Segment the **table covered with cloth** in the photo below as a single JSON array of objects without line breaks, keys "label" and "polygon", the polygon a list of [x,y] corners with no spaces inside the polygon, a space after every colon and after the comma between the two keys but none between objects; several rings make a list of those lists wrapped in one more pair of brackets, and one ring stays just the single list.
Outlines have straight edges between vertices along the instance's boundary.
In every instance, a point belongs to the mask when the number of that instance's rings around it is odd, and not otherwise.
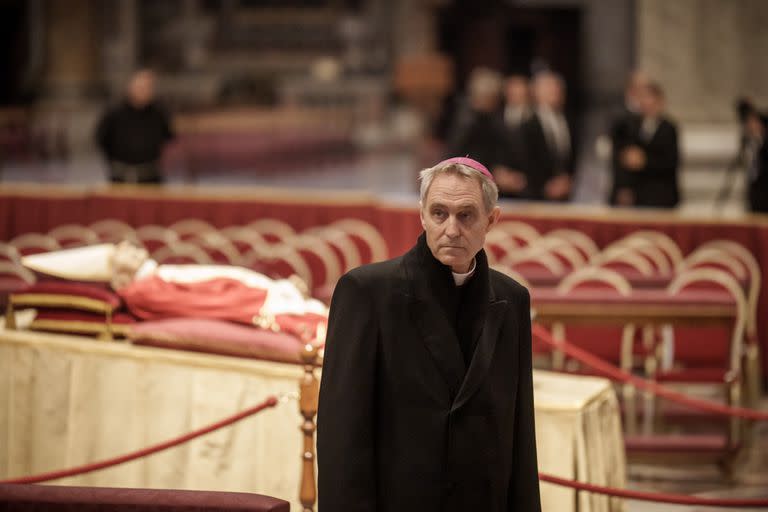
[{"label": "table covered with cloth", "polygon": [[[268,395],[297,392],[302,373],[300,366],[146,347],[53,334],[0,330],[0,480],[72,467],[128,453],[205,426],[263,401]],[[188,489],[262,493],[291,501],[293,510],[301,510],[298,500],[302,447],[298,403],[290,400],[250,418],[164,452],[101,471],[59,480],[53,484],[97,486]],[[534,372],[534,384],[540,470],[563,477],[616,486],[624,486],[625,463],[616,398],[609,383],[603,379]],[[621,511],[620,503],[582,493],[577,499],[572,491],[542,483],[544,511]]]}]

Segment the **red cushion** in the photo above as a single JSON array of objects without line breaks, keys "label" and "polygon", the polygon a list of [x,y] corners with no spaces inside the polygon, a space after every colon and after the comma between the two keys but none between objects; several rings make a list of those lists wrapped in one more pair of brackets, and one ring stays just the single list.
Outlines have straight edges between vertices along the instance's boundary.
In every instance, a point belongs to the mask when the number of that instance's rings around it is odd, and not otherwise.
[{"label": "red cushion", "polygon": [[240,325],[220,320],[187,318],[169,319],[137,323],[131,327],[129,337],[135,344],[147,345],[241,357],[291,363],[301,363],[300,353],[304,344],[297,338],[289,334]]},{"label": "red cushion", "polygon": [[131,315],[124,313],[114,313],[108,326],[105,314],[92,313],[73,310],[54,308],[39,309],[30,327],[33,330],[73,334],[105,335],[110,333],[116,336],[122,337],[127,335],[127,327],[136,321]]},{"label": "red cushion", "polygon": [[129,512],[140,511],[162,511],[190,512],[204,510],[214,512],[248,511],[253,512],[289,512],[289,503],[279,499],[253,494],[229,492],[117,488],[104,488],[63,486],[0,484],[0,503],[6,504],[2,510],[13,510],[23,512],[42,511],[69,511],[82,510],[90,512],[101,511]]},{"label": "red cushion", "polygon": [[702,435],[664,435],[642,436],[625,436],[625,447],[628,452],[661,453],[720,453],[724,452],[730,448],[727,439],[724,435],[710,434]]},{"label": "red cushion", "polygon": [[34,295],[47,296],[53,298],[62,305],[69,303],[70,307],[80,309],[77,298],[94,300],[112,309],[118,308],[121,303],[119,296],[111,291],[106,289],[102,286],[75,282],[59,281],[43,281],[28,286],[19,292],[14,294],[14,298],[18,297],[25,301],[25,305],[33,305],[29,301],[34,302],[34,297],[29,297]]}]

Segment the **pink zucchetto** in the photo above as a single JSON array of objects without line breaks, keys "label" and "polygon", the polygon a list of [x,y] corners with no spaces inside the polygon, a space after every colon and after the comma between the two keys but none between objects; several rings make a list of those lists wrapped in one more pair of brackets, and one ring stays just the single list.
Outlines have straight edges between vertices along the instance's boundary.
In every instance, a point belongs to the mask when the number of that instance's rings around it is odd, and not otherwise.
[{"label": "pink zucchetto", "polygon": [[442,161],[435,167],[440,166],[452,164],[459,164],[464,165],[476,170],[485,176],[492,181],[495,181],[491,173],[484,165],[477,161],[471,158],[467,157],[454,157]]}]

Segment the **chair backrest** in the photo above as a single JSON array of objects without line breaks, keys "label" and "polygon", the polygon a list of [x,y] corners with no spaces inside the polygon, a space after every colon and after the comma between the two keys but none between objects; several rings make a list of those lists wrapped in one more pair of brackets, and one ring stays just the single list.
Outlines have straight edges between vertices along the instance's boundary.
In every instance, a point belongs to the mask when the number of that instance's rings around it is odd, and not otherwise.
[{"label": "chair backrest", "polygon": [[359,219],[346,218],[335,221],[330,225],[343,231],[355,239],[362,242],[370,255],[362,257],[364,263],[376,262],[385,260],[389,255],[389,250],[385,240],[379,231],[375,227],[368,223]]},{"label": "chair backrest", "polygon": [[75,247],[98,244],[100,241],[98,235],[88,227],[76,224],[67,224],[51,229],[47,234],[57,241],[60,247],[65,248]]},{"label": "chair backrest", "polygon": [[504,259],[504,257],[521,247],[521,244],[514,238],[503,231],[493,229],[486,234],[485,245],[485,249],[488,260],[491,265]]},{"label": "chair backrest", "polygon": [[310,267],[295,248],[284,244],[277,244],[258,248],[254,248],[246,253],[243,257],[243,266],[273,278],[287,278],[294,274],[305,283],[308,291],[313,289],[312,273]]},{"label": "chair backrest", "polygon": [[199,219],[185,219],[172,224],[166,228],[177,234],[178,238],[181,240],[186,240],[206,233],[215,232],[216,228],[207,222]]},{"label": "chair backrest", "polygon": [[36,282],[36,277],[34,273],[21,265],[22,264],[6,261],[0,261],[0,279],[5,279],[16,280],[28,284],[32,284]]},{"label": "chair backrest", "polygon": [[739,260],[746,268],[749,274],[749,287],[747,291],[747,299],[749,311],[749,315],[746,328],[748,337],[752,340],[756,341],[757,332],[757,315],[760,289],[762,278],[760,267],[757,261],[750,251],[740,244],[730,240],[713,240],[700,245],[699,249],[708,249],[710,248],[722,250],[730,254]]},{"label": "chair backrest", "polygon": [[557,288],[559,294],[565,295],[585,285],[597,285],[602,288],[606,288],[614,290],[622,296],[629,296],[632,292],[632,288],[628,280],[619,273],[610,269],[593,266],[589,266],[577,270],[569,274],[561,280]]},{"label": "chair backrest", "polygon": [[676,242],[669,236],[659,231],[651,230],[639,230],[631,233],[627,238],[636,238],[645,239],[651,242],[655,246],[659,248],[667,257],[673,267],[683,260],[683,254]]},{"label": "chair backrest", "polygon": [[186,242],[173,242],[166,246],[162,247],[151,253],[151,257],[160,264],[164,263],[183,264],[200,264],[205,265],[214,263],[213,259],[201,248],[194,244]]},{"label": "chair backrest", "polygon": [[193,244],[201,248],[211,259],[214,263],[230,265],[240,265],[242,259],[242,255],[235,245],[225,236],[217,231],[209,231],[190,236],[189,238],[185,239],[185,243]]},{"label": "chair backrest", "polygon": [[285,222],[275,219],[267,218],[263,218],[254,221],[245,226],[249,230],[255,231],[257,233],[270,243],[283,242],[296,234],[295,230]]},{"label": "chair backrest", "polygon": [[519,241],[524,245],[529,244],[542,235],[532,226],[524,222],[518,221],[502,221],[497,223],[494,229],[503,232],[508,236]]},{"label": "chair backrest", "polygon": [[[680,273],[669,285],[667,290],[670,295],[676,295],[687,289],[698,287],[703,287],[707,289],[718,288],[726,291],[735,300],[736,315],[727,350],[729,358],[729,368],[733,371],[740,371],[744,336],[745,332],[747,315],[747,302],[743,289],[736,279],[725,271],[714,268],[695,268]],[[703,344],[697,343],[697,351],[702,350]]]},{"label": "chair backrest", "polygon": [[101,242],[119,242],[125,240],[133,242],[137,242],[134,228],[126,223],[116,219],[105,219],[92,223],[89,227],[97,236]]},{"label": "chair backrest", "polygon": [[527,272],[523,269],[529,269],[535,267],[544,269],[555,276],[563,276],[566,272],[566,267],[561,260],[544,245],[530,246],[523,247],[505,256],[499,264],[513,269],[525,276]]},{"label": "chair backrest", "polygon": [[8,243],[15,248],[21,256],[53,251],[57,250],[61,248],[59,244],[54,238],[44,234],[36,233],[28,233],[17,236]]},{"label": "chair backrest", "polygon": [[5,242],[0,242],[0,261],[7,261],[13,263],[20,263],[21,255],[17,248]]},{"label": "chair backrest", "polygon": [[318,226],[304,231],[303,234],[316,236],[328,243],[339,259],[342,272],[346,272],[363,264],[363,260],[359,249],[355,244],[351,236],[342,230],[332,226]]},{"label": "chair backrest", "polygon": [[549,231],[543,236],[548,237],[553,237],[568,241],[571,245],[575,247],[582,253],[586,260],[588,260],[595,254],[599,253],[599,248],[595,242],[587,235],[579,230],[562,228]]},{"label": "chair backrest", "polygon": [[135,229],[135,234],[140,244],[150,252],[153,252],[161,248],[180,241],[178,234],[163,226],[155,225],[145,225]]},{"label": "chair backrest", "polygon": [[590,261],[590,265],[606,268],[620,272],[624,268],[628,268],[638,272],[644,276],[652,276],[654,273],[654,266],[644,254],[633,247],[624,245],[611,245],[592,257]]},{"label": "chair backrest", "polygon": [[[288,239],[284,244],[295,249],[309,265],[312,271],[312,281],[314,288],[334,286],[341,276],[341,267],[337,258],[330,246],[326,241],[319,237],[306,234],[301,234]],[[312,265],[310,260],[314,259],[320,263],[321,268]]]}]

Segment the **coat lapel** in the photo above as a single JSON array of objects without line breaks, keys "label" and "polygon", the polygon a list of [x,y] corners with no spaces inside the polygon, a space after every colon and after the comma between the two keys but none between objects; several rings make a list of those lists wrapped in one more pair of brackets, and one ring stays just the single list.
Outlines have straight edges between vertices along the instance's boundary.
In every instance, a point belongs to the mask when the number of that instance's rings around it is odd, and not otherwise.
[{"label": "coat lapel", "polygon": [[414,323],[418,329],[422,340],[447,384],[451,398],[456,397],[465,375],[466,370],[458,339],[453,329],[441,309],[434,301],[422,299],[417,297],[409,297],[410,301],[409,308]]},{"label": "coat lapel", "polygon": [[[489,304],[485,318],[485,322],[476,348],[468,370],[451,409],[454,411],[463,405],[474,395],[484,380],[490,368],[498,339],[506,316],[507,300],[499,300]],[[509,332],[517,332],[513,327]]]}]

